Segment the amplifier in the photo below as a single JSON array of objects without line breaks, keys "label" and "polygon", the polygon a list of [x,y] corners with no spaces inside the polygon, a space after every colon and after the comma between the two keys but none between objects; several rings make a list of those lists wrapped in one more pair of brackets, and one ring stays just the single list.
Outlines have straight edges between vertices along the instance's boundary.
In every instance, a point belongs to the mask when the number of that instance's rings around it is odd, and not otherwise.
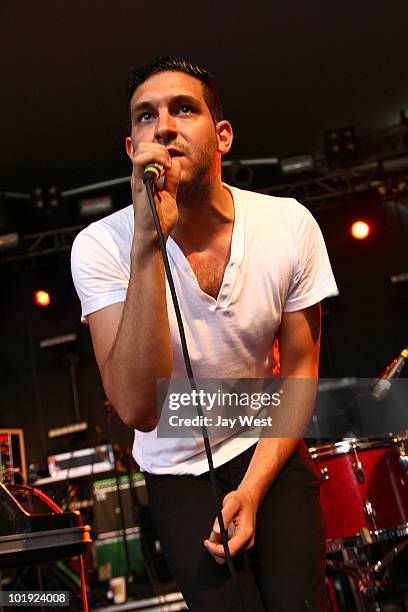
[{"label": "amplifier", "polygon": [[125,535],[127,544],[129,567],[127,565],[125,549],[124,547],[123,534],[118,531],[103,535],[97,538],[94,543],[94,552],[99,580],[108,580],[112,578],[127,575],[128,570],[139,575],[144,575],[145,571],[144,566],[144,560],[140,540],[140,531],[138,527],[126,529]]},{"label": "amplifier", "polygon": [[124,543],[124,534],[127,544],[130,570],[138,574],[146,572],[150,579],[153,577],[157,582],[172,583],[173,579],[166,564],[149,511],[147,493],[143,473],[139,473],[96,481],[93,485],[93,527],[96,534],[94,548],[100,580],[122,575],[126,572],[126,561]]},{"label": "amplifier", "polygon": [[[117,478],[110,478],[93,482],[93,497],[94,501],[93,508],[94,522],[93,527],[97,535],[111,533],[115,532],[119,530],[133,528],[139,524],[138,517],[138,508],[147,506],[148,502],[144,476],[140,473],[135,473],[130,476],[121,476]],[[122,525],[121,506],[122,506],[124,526]],[[119,482],[119,491],[116,483]]]}]

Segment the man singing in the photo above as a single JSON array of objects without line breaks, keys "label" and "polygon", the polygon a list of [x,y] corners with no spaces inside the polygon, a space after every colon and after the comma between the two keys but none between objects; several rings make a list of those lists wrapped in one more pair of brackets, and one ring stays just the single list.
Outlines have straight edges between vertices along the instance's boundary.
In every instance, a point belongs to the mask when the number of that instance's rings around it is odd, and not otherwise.
[{"label": "man singing", "polygon": [[[162,183],[156,191],[156,202],[180,306],[193,370],[197,378],[262,378],[270,376],[273,364],[272,345],[278,338],[281,377],[317,378],[320,337],[320,301],[337,291],[321,232],[310,213],[295,200],[261,195],[231,187],[221,181],[221,161],[232,145],[232,126],[223,117],[221,101],[209,72],[180,58],[166,57],[131,72],[128,93],[130,132],[125,147],[133,167],[131,183],[133,204],[89,226],[76,237],[72,253],[73,278],[82,304],[82,320],[88,322],[105,392],[125,424],[135,429],[134,456],[146,476],[150,508],[169,567],[191,610],[195,612],[238,612],[236,588],[227,568],[214,507],[203,440],[195,438],[158,438],[157,379],[187,378],[177,325],[142,173],[150,161],[163,165]],[[324,582],[324,541],[319,500],[318,481],[303,443],[296,437],[255,439],[235,434],[211,444],[225,526],[235,526],[229,542],[246,612],[294,612],[326,610]],[[263,138],[263,126],[256,113],[256,98],[242,86],[242,93],[253,107],[253,129]]]}]

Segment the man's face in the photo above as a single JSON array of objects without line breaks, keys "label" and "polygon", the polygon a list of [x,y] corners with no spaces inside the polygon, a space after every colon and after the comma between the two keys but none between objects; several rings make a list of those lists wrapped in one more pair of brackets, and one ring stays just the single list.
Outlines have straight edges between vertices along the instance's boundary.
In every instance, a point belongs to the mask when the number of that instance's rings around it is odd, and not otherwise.
[{"label": "man's face", "polygon": [[131,122],[131,133],[129,145],[135,150],[140,142],[154,142],[164,145],[168,150],[171,157],[179,156],[181,163],[181,185],[211,175],[211,169],[216,168],[219,153],[224,152],[219,134],[203,95],[203,85],[199,80],[181,72],[167,71],[153,75],[137,88],[130,102]]}]

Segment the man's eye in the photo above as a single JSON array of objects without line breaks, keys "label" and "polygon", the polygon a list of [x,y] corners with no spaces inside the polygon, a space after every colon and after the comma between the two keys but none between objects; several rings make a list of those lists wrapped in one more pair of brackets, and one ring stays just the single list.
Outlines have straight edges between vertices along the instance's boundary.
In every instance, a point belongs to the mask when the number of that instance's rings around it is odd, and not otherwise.
[{"label": "man's eye", "polygon": [[192,112],[192,107],[190,105],[184,104],[179,107],[179,111],[183,114],[189,113]]},{"label": "man's eye", "polygon": [[152,113],[148,112],[143,112],[139,117],[139,122],[143,122],[148,121],[151,119],[152,115]]}]

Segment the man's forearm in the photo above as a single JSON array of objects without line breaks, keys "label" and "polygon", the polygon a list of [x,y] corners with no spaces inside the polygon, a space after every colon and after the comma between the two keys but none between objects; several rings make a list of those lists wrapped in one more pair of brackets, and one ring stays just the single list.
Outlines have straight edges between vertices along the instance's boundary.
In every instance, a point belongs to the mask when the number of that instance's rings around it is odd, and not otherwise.
[{"label": "man's forearm", "polygon": [[247,490],[253,497],[258,507],[263,497],[283,467],[295,450],[309,423],[316,399],[320,341],[320,327],[321,313],[320,304],[315,304],[301,311],[284,313],[282,317],[278,336],[280,357],[282,384],[284,391],[281,395],[282,400],[271,429],[263,431],[245,476],[239,487]]},{"label": "man's forearm", "polygon": [[283,467],[295,451],[307,428],[314,407],[317,387],[317,379],[313,370],[309,378],[292,377],[282,381],[282,395],[283,399],[275,416],[271,427],[263,429],[255,451],[245,476],[241,483],[239,488],[243,488],[250,493],[258,507],[267,491],[274,481]]},{"label": "man's forearm", "polygon": [[129,285],[121,319],[115,341],[104,366],[102,376],[106,393],[122,419],[128,426],[147,431],[153,429],[157,422],[157,379],[162,378],[170,378],[172,369],[172,348],[166,301],[165,274],[161,254],[156,241],[135,241],[131,254],[131,264]]},{"label": "man's forearm", "polygon": [[264,437],[259,440],[245,475],[238,488],[239,489],[244,489],[249,492],[258,508],[260,503],[282,468],[297,448],[299,442],[299,438],[278,438]]}]

